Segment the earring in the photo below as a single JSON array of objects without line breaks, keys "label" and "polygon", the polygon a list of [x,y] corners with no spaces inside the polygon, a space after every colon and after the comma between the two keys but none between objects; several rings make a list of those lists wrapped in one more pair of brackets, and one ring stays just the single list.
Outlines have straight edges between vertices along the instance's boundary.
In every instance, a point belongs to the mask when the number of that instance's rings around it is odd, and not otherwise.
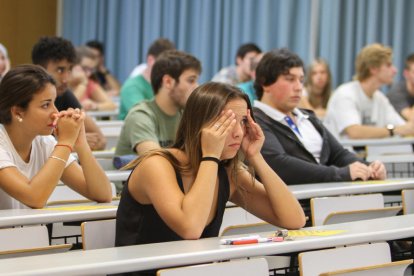
[{"label": "earring", "polygon": [[22,117],[18,116],[17,117],[18,122],[22,123],[21,122],[23,121]]}]

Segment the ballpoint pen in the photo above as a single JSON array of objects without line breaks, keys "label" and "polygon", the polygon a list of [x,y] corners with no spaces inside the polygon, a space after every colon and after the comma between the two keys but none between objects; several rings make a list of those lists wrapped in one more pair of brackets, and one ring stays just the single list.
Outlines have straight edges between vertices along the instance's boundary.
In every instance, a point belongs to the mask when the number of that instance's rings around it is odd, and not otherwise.
[{"label": "ballpoint pen", "polygon": [[221,244],[226,245],[235,245],[252,244],[257,243],[276,242],[281,242],[283,241],[283,237],[273,237],[265,238],[257,237],[253,237],[249,236],[251,237],[246,237],[233,239],[229,239],[221,240]]},{"label": "ballpoint pen", "polygon": [[229,239],[222,239],[220,240],[220,244],[227,245],[229,245],[233,243],[231,242],[237,241],[248,240],[252,240],[260,238],[260,236],[258,235],[251,235],[249,236],[241,237]]},{"label": "ballpoint pen", "polygon": [[272,237],[268,238],[261,238],[253,239],[239,240],[233,241],[229,244],[233,245],[237,245],[250,244],[258,243],[275,242],[281,242],[283,241],[283,237]]}]

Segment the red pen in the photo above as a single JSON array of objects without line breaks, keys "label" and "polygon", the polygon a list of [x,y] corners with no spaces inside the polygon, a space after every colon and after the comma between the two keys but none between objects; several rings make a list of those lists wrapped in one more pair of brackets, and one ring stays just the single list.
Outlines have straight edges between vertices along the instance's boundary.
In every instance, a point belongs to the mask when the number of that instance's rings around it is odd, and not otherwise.
[{"label": "red pen", "polygon": [[238,245],[251,244],[258,243],[275,242],[279,242],[283,241],[283,237],[273,237],[269,238],[260,238],[254,239],[236,240],[231,242],[230,244],[233,245]]},{"label": "red pen", "polygon": [[220,244],[225,245],[231,245],[233,241],[244,240],[248,240],[257,239],[261,237],[258,235],[252,235],[248,236],[242,237],[230,239],[222,239],[220,240]]}]

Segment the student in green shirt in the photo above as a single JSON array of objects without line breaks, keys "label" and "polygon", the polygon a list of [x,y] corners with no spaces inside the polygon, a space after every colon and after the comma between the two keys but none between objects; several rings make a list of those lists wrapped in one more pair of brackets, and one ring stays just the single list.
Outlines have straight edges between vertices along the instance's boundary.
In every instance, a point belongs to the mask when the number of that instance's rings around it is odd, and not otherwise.
[{"label": "student in green shirt", "polygon": [[152,100],[154,96],[154,92],[152,88],[150,83],[151,71],[156,59],[159,55],[165,51],[175,49],[174,44],[169,40],[164,38],[160,38],[153,42],[148,50],[147,57],[147,62],[146,67],[142,73],[135,76],[130,77],[124,84],[121,89],[120,96],[120,108],[119,119],[124,120],[127,115],[128,111],[135,105],[145,100]]},{"label": "student in green shirt", "polygon": [[181,113],[191,92],[198,86],[198,78],[201,72],[201,65],[198,59],[186,53],[174,50],[170,50],[162,53],[153,66],[151,76],[151,81],[155,96],[153,100],[143,102],[135,106],[128,114],[125,120],[116,149],[116,156],[132,154],[141,154],[149,150],[169,146],[174,141],[178,125],[181,118]]}]

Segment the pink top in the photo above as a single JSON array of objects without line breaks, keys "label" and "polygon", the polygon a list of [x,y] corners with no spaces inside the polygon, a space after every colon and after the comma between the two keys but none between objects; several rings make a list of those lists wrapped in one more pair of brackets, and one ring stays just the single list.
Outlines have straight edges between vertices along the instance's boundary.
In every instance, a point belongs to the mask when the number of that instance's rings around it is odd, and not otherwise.
[{"label": "pink top", "polygon": [[96,89],[96,88],[98,84],[94,81],[90,79],[89,78],[87,85],[86,90],[81,100],[82,101],[86,100],[87,99],[91,99],[92,95]]}]

